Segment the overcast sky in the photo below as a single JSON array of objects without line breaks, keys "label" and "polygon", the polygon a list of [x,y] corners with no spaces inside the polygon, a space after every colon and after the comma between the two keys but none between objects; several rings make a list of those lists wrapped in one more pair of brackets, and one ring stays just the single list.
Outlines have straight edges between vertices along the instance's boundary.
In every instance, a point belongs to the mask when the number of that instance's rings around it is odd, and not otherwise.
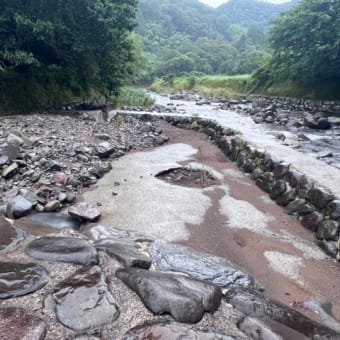
[{"label": "overcast sky", "polygon": [[[213,7],[216,7],[220,5],[229,1],[230,0],[198,0],[209,5]],[[281,3],[290,2],[290,0],[258,0],[260,1],[264,1],[274,3]]]}]

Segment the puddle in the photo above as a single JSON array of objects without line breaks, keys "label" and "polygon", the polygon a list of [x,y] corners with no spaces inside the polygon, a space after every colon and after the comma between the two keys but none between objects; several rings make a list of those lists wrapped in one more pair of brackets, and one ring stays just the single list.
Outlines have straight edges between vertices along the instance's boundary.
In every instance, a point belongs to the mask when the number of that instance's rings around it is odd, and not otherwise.
[{"label": "puddle", "polygon": [[182,167],[176,168],[166,170],[158,173],[155,177],[167,183],[192,188],[205,188],[216,185],[217,181],[215,177],[210,174],[207,170],[203,170]]}]

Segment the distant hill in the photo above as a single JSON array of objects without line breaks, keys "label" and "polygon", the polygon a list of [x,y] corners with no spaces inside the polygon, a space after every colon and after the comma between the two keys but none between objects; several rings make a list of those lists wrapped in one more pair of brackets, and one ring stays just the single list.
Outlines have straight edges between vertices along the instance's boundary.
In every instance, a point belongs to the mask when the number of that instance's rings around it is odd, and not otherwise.
[{"label": "distant hill", "polygon": [[296,4],[299,0],[294,0],[290,3],[282,4],[274,4],[252,0],[231,0],[215,9],[197,0],[139,0],[138,24],[137,31],[141,38],[148,63],[145,69],[146,77],[162,76],[168,74],[180,74],[193,71],[209,74],[238,74],[251,73],[263,64],[268,56],[266,41],[266,33],[271,21]]},{"label": "distant hill", "polygon": [[232,23],[247,27],[258,27],[265,28],[275,19],[282,13],[288,10],[296,5],[300,0],[292,0],[291,2],[280,4],[276,4],[265,2],[253,0],[230,0],[230,1],[216,8],[215,12],[215,16],[219,16],[223,15]]}]

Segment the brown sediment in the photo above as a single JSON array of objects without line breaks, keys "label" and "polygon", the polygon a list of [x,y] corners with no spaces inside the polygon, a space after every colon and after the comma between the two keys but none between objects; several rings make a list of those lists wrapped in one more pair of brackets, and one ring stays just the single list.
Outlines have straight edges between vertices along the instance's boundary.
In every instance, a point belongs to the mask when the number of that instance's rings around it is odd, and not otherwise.
[{"label": "brown sediment", "polygon": [[[199,150],[194,160],[202,163],[219,171],[227,170],[224,183],[229,189],[229,195],[235,199],[249,202],[258,210],[271,217],[267,222],[266,234],[260,234],[247,229],[247,227],[234,229],[228,226],[228,218],[220,213],[220,201],[226,193],[221,186],[216,186],[205,192],[210,197],[212,205],[206,213],[204,222],[199,225],[186,225],[190,231],[190,238],[182,243],[196,249],[224,257],[244,268],[263,284],[267,295],[283,303],[294,307],[311,317],[316,316],[301,308],[300,303],[312,296],[323,296],[333,304],[333,313],[337,319],[340,319],[340,292],[338,288],[340,281],[340,264],[331,259],[319,259],[307,256],[304,251],[294,246],[291,237],[304,241],[312,245],[314,237],[311,232],[303,228],[297,220],[286,214],[283,208],[270,201],[269,196],[255,185],[253,181],[239,170],[236,165],[229,161],[217,146],[211,143],[207,136],[197,132],[165,126],[164,131],[170,138],[170,143],[183,143],[191,145]],[[297,256],[303,259],[303,266],[299,272],[303,282],[299,283],[288,277],[273,270],[270,266],[264,254],[266,251],[277,252]],[[288,232],[291,236],[290,238],[284,237]],[[233,176],[234,172],[238,176]]]}]

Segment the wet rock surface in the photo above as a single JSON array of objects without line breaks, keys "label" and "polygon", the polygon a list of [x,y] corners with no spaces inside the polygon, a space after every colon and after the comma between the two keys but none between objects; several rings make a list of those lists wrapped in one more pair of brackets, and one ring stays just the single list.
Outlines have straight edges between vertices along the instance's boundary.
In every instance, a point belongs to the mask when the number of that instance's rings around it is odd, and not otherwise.
[{"label": "wet rock surface", "polygon": [[28,312],[22,309],[16,308],[0,308],[0,339],[12,340],[25,339],[44,340],[47,329],[45,321],[28,313]]},{"label": "wet rock surface", "polygon": [[143,325],[138,326],[129,331],[123,338],[123,340],[142,340],[146,339],[150,340],[163,339],[179,340],[183,339],[192,340],[233,340],[234,338],[226,335],[210,332],[199,331],[191,329],[180,324],[168,322],[161,323],[150,323]]},{"label": "wet rock surface", "polygon": [[127,240],[117,239],[102,239],[94,243],[94,245],[97,250],[101,250],[106,252],[111,256],[115,258],[125,266],[130,267],[138,267],[142,268],[147,269],[151,266],[151,259],[140,251],[140,246],[135,242]]},{"label": "wet rock surface", "polygon": [[129,268],[117,271],[117,276],[134,291],[136,292],[146,306],[155,314],[161,315],[165,313],[171,314],[175,320],[186,323],[196,323],[202,319],[204,312],[213,312],[217,310],[221,302],[221,298],[222,294],[220,289],[211,284],[193,279],[180,275],[168,274],[157,272],[152,272],[141,269]]},{"label": "wet rock surface", "polygon": [[226,259],[211,255],[199,252],[191,248],[180,245],[161,242],[154,242],[149,247],[149,251],[155,268],[162,271],[181,272],[188,274],[193,277],[201,280],[205,280],[215,284],[221,287],[241,286],[248,287],[260,287],[250,275],[228,262]]},{"label": "wet rock surface", "polygon": [[49,279],[48,274],[44,267],[31,263],[27,264],[10,262],[0,262],[0,299],[6,299],[24,295],[32,293],[46,285]]},{"label": "wet rock surface", "polygon": [[96,263],[96,252],[93,246],[86,240],[78,238],[56,237],[42,237],[34,240],[28,244],[25,250],[26,254],[35,259],[47,261],[62,262],[81,264],[86,265]]},{"label": "wet rock surface", "polygon": [[56,306],[56,314],[59,321],[66,326],[77,331],[83,331],[92,328],[99,328],[103,325],[113,322],[119,317],[119,310],[113,297],[108,290],[105,282],[103,274],[98,266],[92,267],[84,267],[64,281],[58,284],[52,296]]},{"label": "wet rock surface", "polygon": [[79,220],[75,219],[70,216],[64,214],[58,213],[34,213],[27,216],[21,220],[27,222],[27,224],[30,220],[33,226],[34,222],[38,222],[50,227],[61,229],[65,228],[78,229],[80,229],[79,228],[81,224]]},{"label": "wet rock surface", "polygon": [[314,339],[336,339],[340,338],[340,334],[333,330],[327,327],[317,323],[309,319],[302,314],[294,310],[275,301],[270,300],[257,292],[239,287],[240,288],[233,288],[228,291],[225,296],[226,301],[243,313],[248,316],[266,320],[267,318],[303,334],[307,337]]},{"label": "wet rock surface", "polygon": [[24,239],[24,237],[21,231],[15,228],[11,223],[7,221],[4,217],[0,216],[0,236],[1,234],[0,241],[0,254],[3,254],[14,250],[19,243]]}]

